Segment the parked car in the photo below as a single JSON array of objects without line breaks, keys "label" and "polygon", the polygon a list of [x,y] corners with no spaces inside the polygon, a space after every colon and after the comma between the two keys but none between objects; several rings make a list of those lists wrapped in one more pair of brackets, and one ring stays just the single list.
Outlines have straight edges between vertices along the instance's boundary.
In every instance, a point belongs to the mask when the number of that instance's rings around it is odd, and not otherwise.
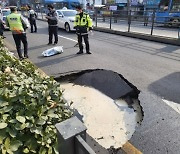
[{"label": "parked car", "polygon": [[74,31],[75,30],[74,27],[75,15],[76,17],[77,12],[76,10],[66,9],[59,9],[61,10],[56,10],[56,11],[58,18],[58,27],[61,28],[62,28],[66,30],[66,32]]},{"label": "parked car", "polygon": [[4,8],[6,9],[2,9],[1,12],[1,20],[3,21],[4,27],[5,29],[9,29],[9,27],[7,27],[5,23],[6,19],[6,18],[11,12],[9,8]]}]

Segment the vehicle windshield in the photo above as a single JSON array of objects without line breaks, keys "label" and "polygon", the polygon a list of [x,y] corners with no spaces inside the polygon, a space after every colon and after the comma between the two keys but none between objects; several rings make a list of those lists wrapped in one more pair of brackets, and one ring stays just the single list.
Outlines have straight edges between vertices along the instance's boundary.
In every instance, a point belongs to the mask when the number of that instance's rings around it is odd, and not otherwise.
[{"label": "vehicle windshield", "polygon": [[67,17],[75,16],[77,13],[78,12],[74,10],[72,11],[62,11],[64,16],[69,16]]},{"label": "vehicle windshield", "polygon": [[5,16],[9,15],[11,12],[10,10],[2,10],[2,15]]}]

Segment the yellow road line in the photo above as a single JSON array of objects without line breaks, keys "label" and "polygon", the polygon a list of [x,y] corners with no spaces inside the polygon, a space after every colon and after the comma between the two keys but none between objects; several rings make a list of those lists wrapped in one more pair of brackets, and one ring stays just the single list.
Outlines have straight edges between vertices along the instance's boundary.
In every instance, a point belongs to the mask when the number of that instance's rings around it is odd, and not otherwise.
[{"label": "yellow road line", "polygon": [[140,151],[130,143],[128,142],[126,142],[121,149],[127,154],[142,154],[142,152]]}]

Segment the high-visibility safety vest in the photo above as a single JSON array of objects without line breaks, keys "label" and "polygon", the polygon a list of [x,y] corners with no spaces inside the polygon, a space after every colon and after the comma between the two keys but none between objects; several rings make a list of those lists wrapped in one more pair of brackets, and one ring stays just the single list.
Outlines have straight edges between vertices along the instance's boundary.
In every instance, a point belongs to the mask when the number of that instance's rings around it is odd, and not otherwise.
[{"label": "high-visibility safety vest", "polygon": [[83,12],[83,15],[81,19],[79,14],[76,14],[75,19],[74,26],[84,26],[88,28],[88,27],[92,27],[92,21],[88,14]]},{"label": "high-visibility safety vest", "polygon": [[16,13],[13,13],[7,16],[7,20],[9,24],[9,26],[11,31],[24,31],[24,30],[21,19],[21,15]]}]

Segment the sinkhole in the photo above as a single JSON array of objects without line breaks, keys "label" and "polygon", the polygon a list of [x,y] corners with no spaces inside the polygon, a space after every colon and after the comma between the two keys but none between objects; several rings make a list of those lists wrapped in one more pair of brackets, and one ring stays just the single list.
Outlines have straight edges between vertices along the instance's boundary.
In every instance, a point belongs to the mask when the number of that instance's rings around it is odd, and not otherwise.
[{"label": "sinkhole", "polygon": [[121,75],[115,72],[108,70],[97,69],[95,70],[88,70],[77,72],[73,72],[64,74],[55,79],[61,84],[61,88],[63,91],[63,97],[72,110],[75,116],[77,116],[84,124],[87,128],[87,134],[92,138],[101,146],[106,149],[112,148],[117,149],[123,146],[132,136],[136,129],[141,123],[143,116],[142,108],[138,99],[138,96],[140,92],[136,87],[129,82]]}]

